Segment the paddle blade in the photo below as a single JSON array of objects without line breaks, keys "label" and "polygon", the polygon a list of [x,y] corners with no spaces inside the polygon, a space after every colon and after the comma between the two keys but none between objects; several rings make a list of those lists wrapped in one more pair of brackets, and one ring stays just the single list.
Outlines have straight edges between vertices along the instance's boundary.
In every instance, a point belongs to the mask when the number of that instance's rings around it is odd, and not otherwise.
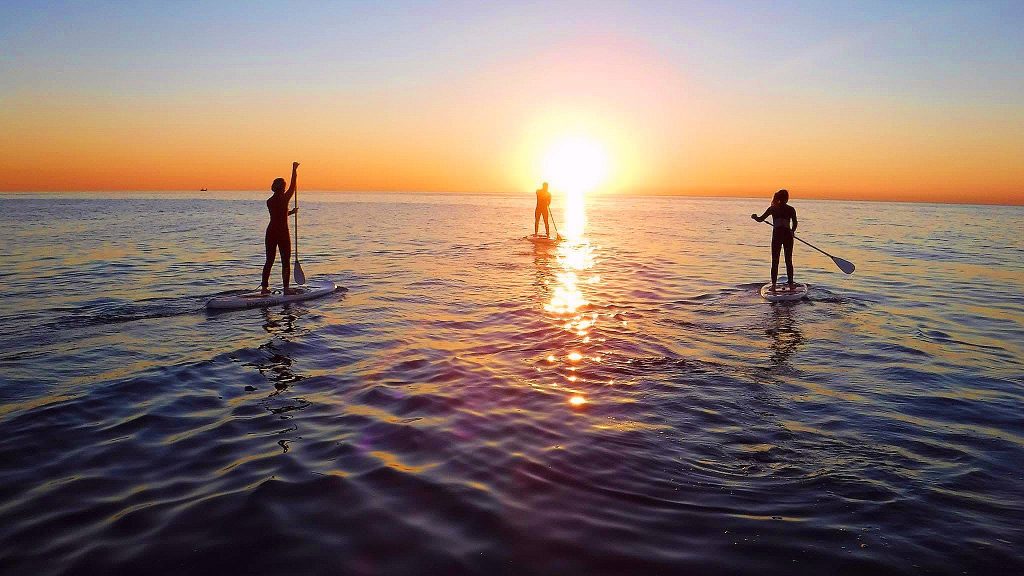
[{"label": "paddle blade", "polygon": [[294,268],[293,272],[294,282],[299,285],[304,285],[306,282],[305,275],[297,259],[294,264]]},{"label": "paddle blade", "polygon": [[852,262],[833,256],[832,258],[835,263],[844,273],[848,274],[852,274],[855,270],[855,266]]}]

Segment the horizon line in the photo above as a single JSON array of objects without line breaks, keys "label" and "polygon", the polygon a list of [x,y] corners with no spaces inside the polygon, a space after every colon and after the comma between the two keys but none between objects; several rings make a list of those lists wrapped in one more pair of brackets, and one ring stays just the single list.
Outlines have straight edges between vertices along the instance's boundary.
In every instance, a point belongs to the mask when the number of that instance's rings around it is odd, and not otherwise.
[{"label": "horizon line", "polygon": [[[813,195],[799,196],[796,200],[806,200],[836,202],[858,202],[982,206],[998,206],[1019,207],[1024,206],[1024,197],[1017,201],[980,201],[976,199],[964,200],[921,200],[897,198],[891,199],[872,198],[836,197],[826,197]],[[530,194],[526,192],[492,191],[419,190],[378,189],[309,189],[301,191],[308,193],[323,194],[366,194],[455,195],[504,196],[511,197]],[[755,196],[744,193],[736,194],[723,193],[718,195],[680,192],[598,192],[591,196],[606,198],[617,197],[646,198],[664,197],[671,198],[679,197],[709,199],[764,199],[768,194]],[[190,189],[102,189],[60,190],[46,189],[44,190],[0,190],[0,194],[75,194],[120,193],[128,194],[137,193],[181,193],[198,194],[204,191]],[[249,188],[226,188],[205,191],[210,194],[248,192],[270,192],[264,190]]]}]

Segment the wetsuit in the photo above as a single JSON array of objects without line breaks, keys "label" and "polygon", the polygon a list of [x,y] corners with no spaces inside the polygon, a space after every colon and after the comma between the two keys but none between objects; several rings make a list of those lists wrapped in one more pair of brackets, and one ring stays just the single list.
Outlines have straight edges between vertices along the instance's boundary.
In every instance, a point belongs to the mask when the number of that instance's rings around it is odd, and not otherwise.
[{"label": "wetsuit", "polygon": [[535,235],[537,234],[540,219],[543,217],[545,229],[545,235],[550,237],[549,230],[549,208],[551,201],[551,193],[543,188],[536,190],[537,200],[535,211]]},{"label": "wetsuit", "polygon": [[784,249],[788,282],[793,284],[794,271],[792,261],[792,255],[794,242],[793,227],[797,220],[795,209],[787,204],[778,204],[768,208],[773,220],[773,229],[771,246],[772,254],[771,280],[774,285],[777,280],[780,251]]},{"label": "wetsuit", "polygon": [[262,284],[264,288],[268,288],[270,275],[275,259],[275,252],[280,251],[282,262],[282,275],[284,287],[287,288],[289,283],[290,267],[291,238],[288,223],[288,205],[292,194],[287,193],[275,194],[266,201],[267,207],[270,214],[270,222],[267,228],[265,237],[266,253],[266,262],[263,269]]}]

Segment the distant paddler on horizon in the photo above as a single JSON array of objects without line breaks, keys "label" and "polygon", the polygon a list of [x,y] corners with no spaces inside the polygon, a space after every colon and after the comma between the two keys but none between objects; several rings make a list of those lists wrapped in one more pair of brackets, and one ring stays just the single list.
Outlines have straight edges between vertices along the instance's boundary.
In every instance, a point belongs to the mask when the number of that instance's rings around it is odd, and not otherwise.
[{"label": "distant paddler on horizon", "polygon": [[[550,238],[549,220],[554,225],[554,219],[551,213],[550,207],[552,200],[552,196],[549,190],[549,186],[548,182],[543,182],[542,187],[536,190],[536,202],[535,211],[534,234],[535,238],[539,237],[539,225],[541,218],[543,218],[545,230],[544,238]],[[561,237],[557,230],[557,225],[555,224],[556,237],[560,239]]]},{"label": "distant paddler on horizon", "polygon": [[552,199],[547,182],[543,182],[541,187],[535,191],[536,195],[535,217],[534,230],[534,236],[538,236],[540,219],[543,217],[545,229],[545,236],[550,238],[549,227],[549,216],[550,204]]}]

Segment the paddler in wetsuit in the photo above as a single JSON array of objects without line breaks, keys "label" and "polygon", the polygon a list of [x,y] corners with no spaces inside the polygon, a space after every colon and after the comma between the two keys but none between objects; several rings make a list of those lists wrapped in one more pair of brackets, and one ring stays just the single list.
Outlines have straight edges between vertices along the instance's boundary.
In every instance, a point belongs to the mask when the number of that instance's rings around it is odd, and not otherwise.
[{"label": "paddler in wetsuit", "polygon": [[762,223],[770,214],[773,219],[773,228],[771,246],[772,261],[771,272],[772,292],[776,289],[780,251],[784,248],[789,289],[794,289],[794,270],[792,262],[792,256],[794,241],[794,235],[798,224],[796,210],[788,204],[789,194],[787,190],[783,189],[775,193],[771,204],[759,218],[756,214],[751,214],[751,218]]},{"label": "paddler in wetsuit", "polygon": [[538,236],[539,220],[543,217],[545,229],[545,236],[550,238],[549,229],[549,217],[550,205],[552,197],[548,189],[548,183],[544,182],[541,188],[536,190],[535,227],[534,236]]},{"label": "paddler in wetsuit", "polygon": [[266,230],[265,240],[266,252],[266,261],[263,269],[261,290],[262,294],[269,294],[269,278],[275,259],[275,251],[280,251],[282,266],[283,294],[289,294],[293,293],[289,287],[290,269],[291,239],[288,223],[288,216],[296,213],[297,209],[289,211],[288,206],[296,190],[296,186],[298,162],[293,162],[290,185],[286,191],[284,178],[275,179],[271,188],[274,194],[266,202],[270,217],[270,222]]}]

